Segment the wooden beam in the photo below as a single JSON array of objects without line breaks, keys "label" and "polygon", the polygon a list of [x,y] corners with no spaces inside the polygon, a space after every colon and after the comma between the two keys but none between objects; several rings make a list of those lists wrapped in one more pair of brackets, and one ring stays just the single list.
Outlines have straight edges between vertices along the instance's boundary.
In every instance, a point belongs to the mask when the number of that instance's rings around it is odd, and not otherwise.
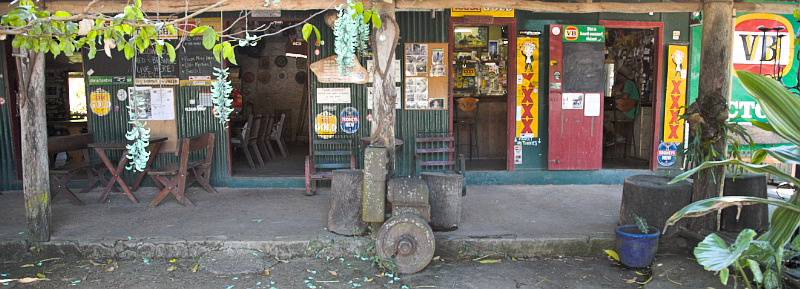
[{"label": "wooden beam", "polygon": [[[700,12],[703,5],[699,2],[652,2],[648,3],[640,2],[634,3],[612,2],[593,2],[589,0],[580,0],[588,3],[545,2],[541,1],[515,0],[505,0],[488,2],[479,0],[428,0],[422,1],[399,0],[394,1],[396,9],[447,9],[455,7],[475,7],[504,8],[513,7],[517,9],[539,12],[574,13],[596,13],[600,12],[617,13],[681,12]],[[281,1],[278,6],[263,7],[264,0],[230,0],[218,8],[210,11],[272,10],[309,10],[331,8],[346,2],[343,0],[289,0]],[[190,0],[187,6],[184,1],[143,0],[143,7],[146,12],[175,13],[180,13],[186,10],[195,11],[217,2],[217,0]],[[738,12],[755,12],[781,14],[791,13],[798,6],[794,4],[776,4],[741,2],[736,2],[733,7]],[[61,10],[76,13],[82,11],[90,0],[43,0],[39,5],[52,12]],[[116,13],[123,10],[128,1],[114,0],[104,0],[96,3],[90,10],[91,12]],[[0,13],[6,14],[12,6],[6,5],[0,5]],[[369,1],[364,1],[365,6],[371,6]]]}]

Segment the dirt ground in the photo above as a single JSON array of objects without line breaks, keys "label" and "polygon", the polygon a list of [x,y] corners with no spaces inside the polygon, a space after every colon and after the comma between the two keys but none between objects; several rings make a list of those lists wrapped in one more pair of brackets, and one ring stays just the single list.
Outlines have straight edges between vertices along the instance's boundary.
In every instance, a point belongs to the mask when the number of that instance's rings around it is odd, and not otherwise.
[{"label": "dirt ground", "polygon": [[374,265],[370,258],[355,255],[344,258],[325,256],[287,260],[268,259],[263,267],[244,272],[223,273],[228,265],[218,266],[214,260],[162,259],[155,260],[145,259],[130,260],[29,258],[21,260],[3,260],[0,264],[0,279],[27,279],[6,281],[0,288],[214,288],[232,289],[237,288],[297,289],[350,288],[387,288],[400,289],[423,288],[733,288],[733,279],[724,287],[715,274],[702,269],[686,251],[676,254],[658,255],[650,270],[625,268],[606,258],[511,259],[495,256],[446,260],[437,257],[421,272],[409,275],[393,274]]}]

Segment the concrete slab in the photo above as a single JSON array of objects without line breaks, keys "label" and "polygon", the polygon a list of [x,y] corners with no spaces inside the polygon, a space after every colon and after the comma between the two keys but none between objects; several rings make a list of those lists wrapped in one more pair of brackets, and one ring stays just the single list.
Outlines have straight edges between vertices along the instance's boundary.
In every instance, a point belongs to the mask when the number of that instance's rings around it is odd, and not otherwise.
[{"label": "concrete slab", "polygon": [[[362,253],[372,245],[370,237],[345,237],[326,231],[325,227],[329,202],[329,189],[321,188],[316,196],[304,196],[303,189],[242,189],[218,188],[220,194],[210,194],[198,188],[190,188],[186,195],[197,207],[184,207],[170,196],[154,209],[146,206],[157,194],[156,188],[142,188],[135,194],[141,202],[136,205],[119,193],[112,193],[107,203],[97,203],[99,188],[79,196],[87,206],[76,206],[60,195],[52,203],[52,242],[39,244],[37,249],[50,254],[74,254],[90,257],[136,258],[141,257],[197,257],[212,251],[227,250],[253,250],[282,258],[319,255],[322,251],[327,255]],[[516,256],[600,255],[603,249],[612,249],[622,190],[622,185],[470,185],[463,201],[462,219],[458,231],[437,232],[437,255],[462,254],[476,255],[501,252]],[[30,244],[26,243],[26,221],[22,191],[8,191],[0,195],[0,203],[4,204],[0,214],[0,256],[25,254]]]}]

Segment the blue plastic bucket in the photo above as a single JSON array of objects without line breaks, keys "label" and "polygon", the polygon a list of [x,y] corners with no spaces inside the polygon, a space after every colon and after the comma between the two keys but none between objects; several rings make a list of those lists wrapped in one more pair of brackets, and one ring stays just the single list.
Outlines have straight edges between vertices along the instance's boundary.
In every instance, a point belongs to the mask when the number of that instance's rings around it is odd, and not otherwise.
[{"label": "blue plastic bucket", "polygon": [[653,261],[658,248],[658,239],[660,235],[660,230],[654,227],[649,227],[649,231],[654,233],[643,234],[636,225],[626,225],[618,226],[615,232],[617,237],[616,242],[616,251],[620,258],[620,262],[628,267],[639,268],[648,267]]}]

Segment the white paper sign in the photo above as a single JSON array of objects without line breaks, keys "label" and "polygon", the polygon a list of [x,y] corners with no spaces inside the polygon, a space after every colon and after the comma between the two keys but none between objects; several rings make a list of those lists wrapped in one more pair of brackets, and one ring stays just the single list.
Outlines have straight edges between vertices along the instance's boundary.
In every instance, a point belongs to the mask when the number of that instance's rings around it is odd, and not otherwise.
[{"label": "white paper sign", "polygon": [[562,109],[583,109],[584,105],[584,94],[580,93],[562,93]]},{"label": "white paper sign", "polygon": [[351,103],[350,91],[350,87],[338,87],[336,88],[317,88],[317,103]]},{"label": "white paper sign", "polygon": [[601,99],[600,94],[596,93],[585,93],[585,99],[584,116],[600,116],[600,107]]},{"label": "white paper sign", "polygon": [[174,92],[172,87],[166,88],[138,87],[128,87],[129,100],[134,97],[145,104],[145,109],[139,113],[139,120],[175,120]]}]

